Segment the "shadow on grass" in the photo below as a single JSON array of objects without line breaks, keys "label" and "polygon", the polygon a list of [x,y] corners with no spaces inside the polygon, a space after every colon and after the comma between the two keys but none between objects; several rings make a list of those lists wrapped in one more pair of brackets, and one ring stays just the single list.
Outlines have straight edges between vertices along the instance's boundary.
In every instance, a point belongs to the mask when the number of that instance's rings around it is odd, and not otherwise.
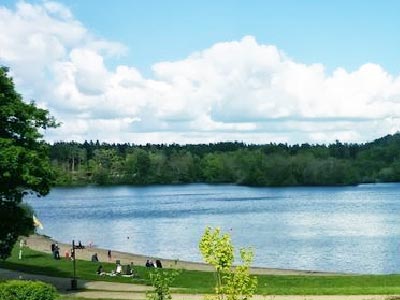
[{"label": "shadow on grass", "polygon": [[39,258],[44,256],[41,254],[36,254],[30,253],[32,254],[28,254],[23,257],[27,259],[32,258]]},{"label": "shadow on grass", "polygon": [[59,277],[71,277],[71,272],[67,272],[63,271],[58,268],[50,266],[23,265],[19,263],[4,261],[0,261],[0,268],[3,268],[22,272],[32,274],[44,275],[48,276]]}]

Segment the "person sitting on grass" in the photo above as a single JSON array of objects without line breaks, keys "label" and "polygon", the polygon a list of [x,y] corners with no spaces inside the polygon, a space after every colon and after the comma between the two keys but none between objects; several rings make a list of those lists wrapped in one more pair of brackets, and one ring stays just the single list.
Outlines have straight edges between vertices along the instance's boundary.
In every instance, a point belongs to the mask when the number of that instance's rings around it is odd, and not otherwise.
[{"label": "person sitting on grass", "polygon": [[162,268],[162,264],[160,260],[158,258],[156,261],[156,267],[158,268]]},{"label": "person sitting on grass", "polygon": [[128,275],[132,277],[138,277],[138,276],[135,271],[134,268],[133,262],[131,262],[129,266],[128,264],[126,267],[126,275]]},{"label": "person sitting on grass", "polygon": [[106,274],[103,269],[103,266],[102,265],[98,265],[100,266],[98,267],[96,272],[98,275],[103,276]]},{"label": "person sitting on grass", "polygon": [[145,266],[148,267],[154,267],[155,266],[152,260],[147,260]]},{"label": "person sitting on grass", "polygon": [[127,265],[126,268],[126,275],[132,275],[133,269],[132,271],[131,265]]},{"label": "person sitting on grass", "polygon": [[116,268],[116,272],[115,270],[116,275],[121,275],[122,269],[122,268],[121,264],[117,263]]}]

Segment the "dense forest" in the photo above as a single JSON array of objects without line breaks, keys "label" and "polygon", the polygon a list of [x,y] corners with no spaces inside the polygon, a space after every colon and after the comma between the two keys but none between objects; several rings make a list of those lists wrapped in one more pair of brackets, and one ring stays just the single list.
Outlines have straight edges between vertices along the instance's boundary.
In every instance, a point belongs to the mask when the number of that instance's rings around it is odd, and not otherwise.
[{"label": "dense forest", "polygon": [[377,182],[400,181],[400,132],[364,144],[345,144],[338,142],[328,145],[313,145],[307,144],[297,145],[277,144],[255,145],[236,142],[228,142],[212,144],[184,145],[153,145],[111,144],[89,141],[83,143],[69,142],[58,142],[48,147],[52,163],[58,174],[57,185],[67,186],[92,184],[107,185],[123,184],[128,185],[173,184],[198,182],[213,183],[233,183],[251,186],[283,186],[352,185],[364,182]]}]

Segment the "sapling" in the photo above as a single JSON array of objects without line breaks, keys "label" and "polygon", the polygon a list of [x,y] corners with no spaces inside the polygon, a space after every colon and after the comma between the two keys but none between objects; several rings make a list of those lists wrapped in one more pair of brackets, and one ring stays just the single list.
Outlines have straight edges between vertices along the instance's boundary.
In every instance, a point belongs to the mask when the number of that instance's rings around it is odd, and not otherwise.
[{"label": "sapling", "polygon": [[200,241],[199,245],[204,261],[214,266],[216,273],[216,278],[215,295],[211,297],[218,300],[246,300],[251,298],[256,290],[257,286],[257,278],[249,275],[249,269],[254,257],[254,251],[250,248],[241,249],[240,253],[242,265],[233,267],[234,257],[234,248],[232,244],[230,235],[226,233],[222,235],[219,227],[212,229],[211,227],[207,227]]}]

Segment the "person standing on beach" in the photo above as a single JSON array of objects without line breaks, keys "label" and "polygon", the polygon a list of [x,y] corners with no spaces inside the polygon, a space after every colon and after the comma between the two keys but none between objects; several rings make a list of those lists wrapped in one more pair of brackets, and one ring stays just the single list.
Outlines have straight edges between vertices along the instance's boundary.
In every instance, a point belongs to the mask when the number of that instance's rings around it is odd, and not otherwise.
[{"label": "person standing on beach", "polygon": [[108,261],[111,261],[112,259],[112,257],[111,250],[108,250],[107,253]]},{"label": "person standing on beach", "polygon": [[54,259],[55,257],[55,243],[52,243],[51,245],[51,249]]},{"label": "person standing on beach", "polygon": [[60,249],[57,242],[54,247],[54,257],[57,261],[58,260],[60,259],[60,256],[59,251]]},{"label": "person standing on beach", "polygon": [[69,260],[70,258],[70,253],[68,249],[66,249],[65,252],[65,259]]}]

